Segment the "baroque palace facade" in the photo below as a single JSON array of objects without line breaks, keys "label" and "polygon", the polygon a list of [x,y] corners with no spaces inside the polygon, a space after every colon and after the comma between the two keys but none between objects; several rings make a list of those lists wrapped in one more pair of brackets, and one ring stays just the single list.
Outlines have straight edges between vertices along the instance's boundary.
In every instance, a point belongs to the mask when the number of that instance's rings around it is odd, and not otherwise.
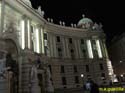
[{"label": "baroque palace facade", "polygon": [[87,18],[83,15],[83,18],[79,21],[77,26],[68,27],[63,23],[60,22],[60,25],[55,25],[51,19],[47,21],[44,18],[44,13],[39,6],[38,10],[33,9],[29,0],[0,0],[0,58],[0,93],[42,93],[46,92],[44,91],[52,92],[57,89],[61,89],[68,88],[66,89],[83,87],[83,82],[85,82],[89,79],[93,80],[99,84],[109,84],[110,81],[113,80],[113,76],[114,76],[110,60],[109,60],[107,51],[105,43],[105,35],[102,29],[102,25],[99,25],[93,22],[91,19]]}]

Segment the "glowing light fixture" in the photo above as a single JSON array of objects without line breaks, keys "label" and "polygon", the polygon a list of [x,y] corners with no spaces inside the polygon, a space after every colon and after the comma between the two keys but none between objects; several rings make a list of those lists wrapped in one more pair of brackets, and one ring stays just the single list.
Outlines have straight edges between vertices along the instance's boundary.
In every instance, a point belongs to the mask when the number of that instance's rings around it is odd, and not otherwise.
[{"label": "glowing light fixture", "polygon": [[82,79],[84,76],[84,74],[81,74]]}]

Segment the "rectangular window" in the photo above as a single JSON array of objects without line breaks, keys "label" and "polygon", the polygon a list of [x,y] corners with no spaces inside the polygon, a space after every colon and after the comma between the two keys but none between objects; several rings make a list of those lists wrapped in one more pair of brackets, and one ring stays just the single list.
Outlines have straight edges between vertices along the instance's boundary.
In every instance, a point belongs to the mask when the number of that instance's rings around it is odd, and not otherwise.
[{"label": "rectangular window", "polygon": [[99,64],[100,68],[100,70],[104,70],[103,64]]},{"label": "rectangular window", "polygon": [[79,77],[77,76],[75,76],[75,83],[78,84],[79,82]]},{"label": "rectangular window", "polygon": [[52,74],[52,70],[51,65],[48,65],[50,71]]},{"label": "rectangular window", "polygon": [[74,50],[72,49],[70,50],[71,54],[71,58],[74,59],[75,57]]},{"label": "rectangular window", "polygon": [[77,67],[75,64],[73,68],[74,69],[74,73],[78,72]]},{"label": "rectangular window", "polygon": [[62,77],[62,85],[66,85],[67,84],[66,79],[66,77]]},{"label": "rectangular window", "polygon": [[85,43],[83,39],[81,39],[81,44],[84,44]]},{"label": "rectangular window", "polygon": [[60,48],[58,48],[58,56],[61,57],[62,57],[62,49]]},{"label": "rectangular window", "polygon": [[59,41],[60,43],[60,37],[58,36],[56,38],[58,43]]},{"label": "rectangular window", "polygon": [[69,43],[72,44],[72,38],[69,38]]},{"label": "rectangular window", "polygon": [[65,73],[64,66],[61,66],[61,73]]},{"label": "rectangular window", "polygon": [[48,50],[47,46],[44,46],[45,55],[47,56],[47,48]]},{"label": "rectangular window", "polygon": [[86,72],[89,72],[89,65],[86,65]]},{"label": "rectangular window", "polygon": [[105,73],[101,73],[101,77],[105,77]]},{"label": "rectangular window", "polygon": [[47,33],[44,33],[44,40],[47,40]]},{"label": "rectangular window", "polygon": [[31,33],[33,33],[33,26],[31,24]]},{"label": "rectangular window", "polygon": [[86,58],[87,58],[87,54],[85,49],[82,49],[83,57]]}]

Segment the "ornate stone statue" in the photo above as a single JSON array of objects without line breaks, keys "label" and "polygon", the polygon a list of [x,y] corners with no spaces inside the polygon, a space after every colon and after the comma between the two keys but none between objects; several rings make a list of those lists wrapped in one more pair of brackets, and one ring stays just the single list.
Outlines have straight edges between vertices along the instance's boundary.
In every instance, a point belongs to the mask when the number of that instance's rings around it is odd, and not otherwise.
[{"label": "ornate stone statue", "polygon": [[0,50],[0,79],[5,79],[6,78],[5,74],[6,68],[5,60],[6,60],[4,57],[3,51],[2,53]]},{"label": "ornate stone statue", "polygon": [[102,31],[102,24],[100,22],[99,24],[95,23],[93,27],[93,30]]},{"label": "ornate stone statue", "polygon": [[13,22],[9,22],[7,25],[6,23],[5,32],[13,32],[17,29],[14,27],[14,23]]},{"label": "ornate stone statue", "polygon": [[29,6],[32,7],[31,2],[30,0],[20,0],[22,1]]},{"label": "ornate stone statue", "polygon": [[31,68],[30,78],[30,82],[31,86],[30,85],[31,89],[31,93],[40,93],[40,89],[38,79],[37,66],[38,65],[33,65]]},{"label": "ornate stone statue", "polygon": [[46,68],[46,72],[47,78],[46,77],[47,83],[47,92],[49,93],[53,93],[54,91],[54,90],[51,79],[51,74],[49,68]]},{"label": "ornate stone statue", "polygon": [[39,14],[43,17],[44,17],[44,13],[45,15],[44,11],[41,10],[41,6],[39,6],[38,9]]}]

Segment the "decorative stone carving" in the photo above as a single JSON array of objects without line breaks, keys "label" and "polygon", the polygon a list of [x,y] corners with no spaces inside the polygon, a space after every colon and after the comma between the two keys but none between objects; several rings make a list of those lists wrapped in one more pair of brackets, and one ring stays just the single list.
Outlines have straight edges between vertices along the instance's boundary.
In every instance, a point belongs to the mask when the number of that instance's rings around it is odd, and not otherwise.
[{"label": "decorative stone carving", "polygon": [[20,0],[22,1],[29,6],[32,7],[31,2],[30,0]]},{"label": "decorative stone carving", "polygon": [[47,87],[47,92],[52,93],[54,92],[54,90],[51,79],[51,74],[49,68],[47,66],[46,71],[46,75]]},{"label": "decorative stone carving", "polygon": [[37,77],[38,74],[37,69],[37,65],[34,65],[31,67],[30,80],[31,93],[40,93],[40,89],[38,79],[38,75]]},{"label": "decorative stone carving", "polygon": [[45,15],[44,11],[41,10],[41,6],[39,6],[37,11],[38,11],[41,16],[44,17],[44,13]]},{"label": "decorative stone carving", "polygon": [[6,60],[4,57],[4,53],[0,51],[0,79],[5,79],[6,77],[5,75],[6,69],[5,59]]},{"label": "decorative stone carving", "polygon": [[99,26],[97,23],[95,23],[92,28],[94,29],[92,30],[102,31],[102,24],[100,22]]},{"label": "decorative stone carving", "polygon": [[6,24],[5,28],[5,32],[11,32],[11,33],[16,31],[16,30],[15,26],[13,22],[10,22]]}]

